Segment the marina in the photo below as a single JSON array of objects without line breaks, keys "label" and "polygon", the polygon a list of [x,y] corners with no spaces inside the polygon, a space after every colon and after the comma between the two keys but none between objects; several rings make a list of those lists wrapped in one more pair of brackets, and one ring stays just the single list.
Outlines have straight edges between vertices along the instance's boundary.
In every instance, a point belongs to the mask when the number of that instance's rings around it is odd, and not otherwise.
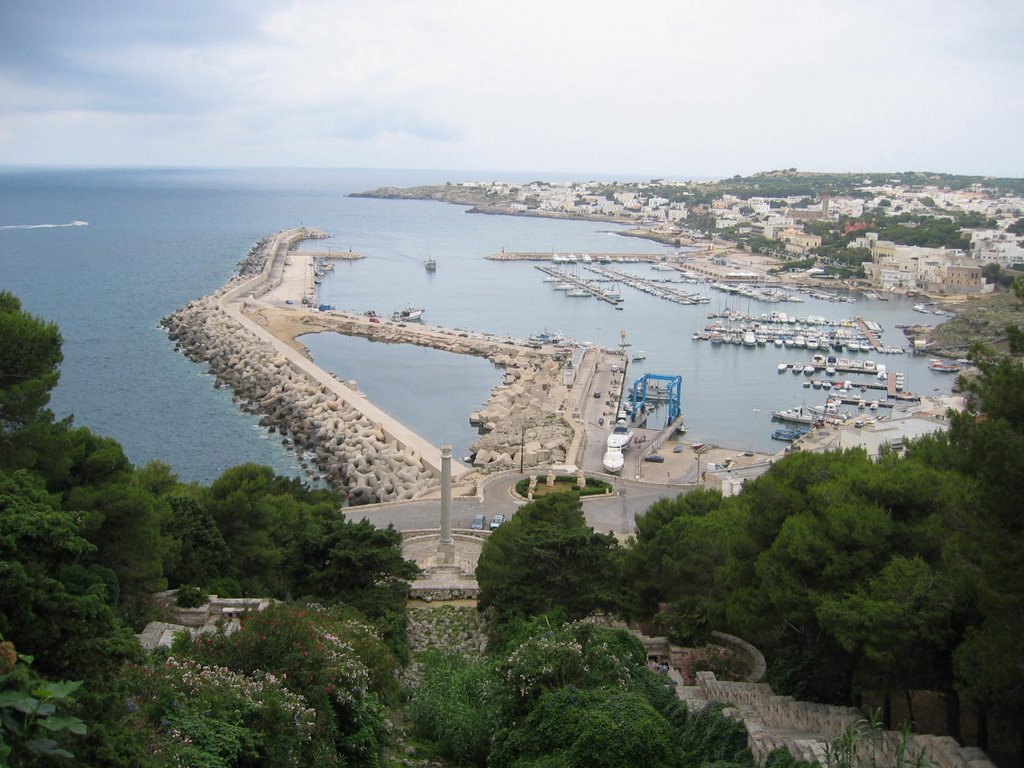
[{"label": "marina", "polygon": [[567,296],[584,298],[593,297],[614,305],[622,301],[621,296],[616,295],[575,274],[553,267],[542,265],[536,265],[536,268],[555,280],[555,290],[565,290]]},{"label": "marina", "polygon": [[[903,354],[906,349],[887,338],[884,324],[861,315],[839,319],[817,307],[820,301],[830,306],[856,302],[855,297],[835,302],[835,295],[804,291],[798,301],[806,306],[806,313],[795,314],[773,311],[756,315],[732,310],[709,313],[708,318],[718,322],[704,324],[703,329],[693,334],[693,340],[710,341],[712,347],[731,345],[754,351],[780,349],[820,351],[807,362],[777,363],[777,371],[799,373],[802,388],[830,392],[833,412],[806,413],[804,424],[839,423],[862,412],[879,419],[893,408],[920,402],[920,396],[905,390],[905,373],[888,372],[886,366],[862,357],[865,352],[883,355]],[[626,260],[603,264],[591,256],[553,259],[547,253],[543,259],[517,258],[506,261],[548,261],[531,266],[545,275],[540,282],[552,294],[575,298],[598,298],[620,310],[625,290],[653,301],[693,306],[710,302],[705,294],[679,290],[682,284],[698,286],[702,292],[710,285],[675,267],[651,261]],[[541,346],[554,340],[567,350],[592,343],[572,336],[545,332],[518,338],[527,345]],[[607,447],[600,461],[606,472],[620,465],[622,450],[617,446]],[[664,395],[651,386],[646,407],[653,410],[668,401]],[[626,357],[635,365],[649,366],[650,351],[638,351]],[[791,410],[777,406],[754,409],[764,414],[787,413]],[[857,385],[845,377],[862,375],[872,380]],[[641,410],[630,416],[631,424],[645,417]],[[653,269],[663,275],[655,278],[640,271]],[[919,360],[904,358],[910,368],[918,367]],[[626,392],[626,409],[633,405],[631,392]],[[653,360],[662,359],[662,353],[656,349]],[[765,441],[771,439],[771,431],[763,431]],[[582,277],[584,270],[595,277]],[[876,308],[889,305],[875,302]]]},{"label": "marina", "polygon": [[[51,399],[55,413],[118,439],[132,461],[167,460],[184,479],[210,482],[224,466],[256,460],[282,473],[299,473],[298,457],[232,403],[228,391],[210,387],[208,375],[170,350],[165,334],[155,327],[157,318],[221,286],[253,243],[266,234],[268,221],[311,222],[334,237],[305,242],[293,253],[331,260],[307,306],[333,313],[374,313],[385,326],[397,308],[426,308],[419,326],[447,328],[451,333],[526,340],[545,327],[562,331],[564,343],[617,349],[620,331],[627,331],[631,350],[644,350],[645,361],[627,359],[630,369],[681,375],[688,438],[710,445],[777,450],[765,425],[771,411],[799,405],[810,393],[794,383],[828,378],[827,374],[778,376],[775,368],[782,358],[795,363],[806,348],[769,343],[746,346],[741,333],[735,343],[685,343],[685,334],[704,331],[708,311],[760,320],[774,309],[802,318],[824,317],[832,328],[859,314],[883,328],[878,341],[889,348],[904,348],[908,342],[897,326],[915,324],[927,316],[913,311],[914,300],[894,293],[887,301],[866,300],[856,291],[840,302],[835,285],[812,290],[779,285],[780,290],[804,300],[743,311],[759,299],[713,289],[715,274],[746,271],[744,263],[703,268],[703,255],[648,245],[616,235],[616,224],[520,217],[466,216],[460,207],[338,197],[393,181],[396,186],[446,182],[448,173],[268,172],[253,176],[224,170],[201,178],[184,173],[146,174],[149,194],[138,196],[136,175],[112,170],[77,174],[72,185],[61,174],[36,180],[40,191],[12,183],[4,199],[10,216],[34,221],[42,205],[59,204],[90,227],[7,231],[8,285],[33,311],[60,324],[66,342],[60,382]],[[439,444],[456,412],[461,423],[481,406],[502,374],[462,371],[458,376],[472,380],[475,388],[458,395],[447,392],[448,368],[426,359],[414,367],[418,388],[400,387],[380,395],[379,407],[398,412],[403,401],[413,399],[409,425]],[[706,294],[710,303],[691,305],[674,303],[585,269],[578,255],[576,268],[597,286],[620,292],[622,302],[569,300],[539,278],[533,264],[551,263],[552,252],[591,255],[590,267],[606,267],[671,289]],[[370,385],[376,380],[409,381],[409,369],[385,355],[343,357],[335,375]],[[927,355],[897,357],[907,390],[932,397],[948,394],[957,376],[929,369]],[[116,359],[123,386],[116,394],[93,386],[109,369]],[[503,248],[543,255],[537,261],[485,258]],[[41,269],[62,278],[45,289],[32,278]],[[177,234],[173,241],[161,236],[151,223],[167,221]],[[137,398],[139,418],[124,415],[123,397]],[[458,398],[449,411],[425,400],[429,391],[440,400]],[[851,350],[836,356],[864,360],[877,354]],[[67,261],[68,237],[82,259]],[[438,262],[437,272],[426,271],[427,253]],[[342,341],[325,339],[323,355]],[[126,290],[135,298],[127,307],[120,300]],[[99,208],[101,190],[113,207]],[[187,409],[167,407],[185,398]],[[126,236],[110,238],[110,228]],[[181,212],[168,222],[167,211]]]}]

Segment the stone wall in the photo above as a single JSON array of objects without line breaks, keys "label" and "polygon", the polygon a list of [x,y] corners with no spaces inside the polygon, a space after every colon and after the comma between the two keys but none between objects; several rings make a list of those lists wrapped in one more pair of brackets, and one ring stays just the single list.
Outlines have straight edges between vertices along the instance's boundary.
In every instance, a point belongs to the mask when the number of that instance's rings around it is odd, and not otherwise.
[{"label": "stone wall", "polygon": [[[748,744],[758,765],[763,765],[772,751],[781,748],[788,749],[796,758],[824,763],[825,748],[833,739],[863,720],[863,715],[856,709],[799,701],[787,696],[777,696],[768,684],[720,681],[710,672],[697,673],[700,698],[710,703],[729,704],[724,714],[743,723],[748,733]],[[951,737],[911,734],[903,747],[902,763],[898,759],[903,734],[892,731],[880,731],[860,741],[859,755],[868,765],[872,759],[879,768],[895,768],[898,764],[912,764],[921,756],[932,768],[996,768],[983,752],[976,748],[962,747]],[[687,695],[687,701],[693,701],[695,696]]]},{"label": "stone wall", "polygon": [[386,438],[380,426],[293,367],[289,361],[220,309],[218,293],[188,304],[162,321],[171,339],[192,361],[206,362],[220,385],[230,386],[245,409],[263,414],[260,424],[284,435],[297,451],[306,452],[326,481],[347,495],[351,504],[377,501],[411,499],[437,486],[437,481],[419,455]]}]

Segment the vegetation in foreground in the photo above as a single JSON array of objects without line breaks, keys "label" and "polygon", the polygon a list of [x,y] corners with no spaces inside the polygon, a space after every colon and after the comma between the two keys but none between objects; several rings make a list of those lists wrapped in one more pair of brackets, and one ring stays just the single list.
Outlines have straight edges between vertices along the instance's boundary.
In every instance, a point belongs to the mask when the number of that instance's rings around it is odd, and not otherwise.
[{"label": "vegetation in foreground", "polygon": [[[689,751],[728,725],[688,716],[628,635],[577,621],[598,611],[656,620],[680,642],[698,642],[711,627],[734,630],[767,650],[775,690],[818,700],[854,704],[869,692],[896,698],[913,689],[939,690],[947,704],[949,732],[957,734],[961,699],[976,711],[977,743],[987,747],[988,734],[1021,733],[1024,704],[1018,639],[1024,632],[1021,495],[1024,470],[1024,368],[1018,360],[976,350],[980,376],[965,383],[974,396],[974,411],[951,417],[951,432],[915,442],[904,459],[890,454],[873,463],[860,452],[790,456],[731,500],[706,491],[659,502],[637,522],[637,538],[624,546],[585,527],[577,495],[550,494],[525,507],[487,540],[478,573],[490,635],[490,654],[481,660],[428,655],[409,711],[417,733],[458,764],[524,766],[624,765],[641,754],[650,766],[744,761],[726,734],[711,751]],[[116,442],[54,419],[46,407],[61,361],[58,329],[23,312],[15,296],[0,292],[0,706],[0,756],[11,765],[387,765],[388,713],[404,699],[394,673],[409,661],[404,597],[416,567],[402,559],[398,533],[348,521],[338,511],[338,499],[254,466],[234,467],[209,487],[180,483],[164,464],[133,468]],[[157,612],[147,596],[164,587],[278,597],[284,604],[247,621],[240,632],[178,642],[166,656],[143,654],[131,633]],[[1020,330],[1010,329],[1011,351],[1021,353]]]}]

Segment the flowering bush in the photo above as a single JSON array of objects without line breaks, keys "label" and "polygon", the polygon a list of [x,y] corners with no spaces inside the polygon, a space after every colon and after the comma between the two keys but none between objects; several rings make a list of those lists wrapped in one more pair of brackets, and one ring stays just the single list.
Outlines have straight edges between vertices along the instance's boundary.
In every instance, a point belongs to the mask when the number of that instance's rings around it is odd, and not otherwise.
[{"label": "flowering bush", "polygon": [[279,604],[245,618],[241,629],[235,633],[202,636],[194,642],[191,654],[199,660],[248,674],[270,673],[292,692],[300,695],[316,713],[316,735],[320,750],[317,765],[344,764],[347,759],[366,765],[377,765],[385,736],[384,710],[378,690],[386,695],[394,685],[394,660],[374,629],[345,610],[314,605],[290,606]]},{"label": "flowering bush", "polygon": [[521,701],[545,692],[559,689],[568,685],[591,687],[606,685],[625,687],[629,685],[635,673],[645,665],[645,652],[637,640],[624,631],[600,628],[585,622],[577,622],[527,639],[512,651],[502,666],[503,678],[510,687],[515,698]]},{"label": "flowering bush", "polygon": [[544,634],[527,640],[514,650],[503,665],[503,677],[510,686],[515,697],[519,699],[528,699],[547,690],[556,690],[572,683],[580,683],[585,678],[587,670],[582,645],[564,630]]},{"label": "flowering bush", "polygon": [[697,672],[712,671],[718,680],[740,680],[746,672],[744,662],[735,652],[716,646],[705,646],[686,652],[683,656],[681,664],[681,674],[686,685],[695,685]]},{"label": "flowering bush", "polygon": [[261,672],[245,675],[227,669],[171,656],[161,664],[132,668],[128,673],[136,693],[130,707],[139,708],[145,718],[166,736],[161,746],[173,764],[185,766],[232,766],[243,760],[248,764],[295,766],[308,764],[310,745],[315,730],[317,714],[301,696],[290,691],[272,674]]}]

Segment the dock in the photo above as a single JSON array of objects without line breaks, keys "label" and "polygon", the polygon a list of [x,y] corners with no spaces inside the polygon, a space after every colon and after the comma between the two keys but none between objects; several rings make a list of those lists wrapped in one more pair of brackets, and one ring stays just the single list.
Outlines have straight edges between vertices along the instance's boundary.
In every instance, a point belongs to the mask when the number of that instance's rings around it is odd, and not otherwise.
[{"label": "dock", "polygon": [[592,282],[562,271],[553,267],[544,265],[535,265],[535,268],[563,282],[568,283],[581,290],[585,291],[592,296],[613,305],[618,305],[622,301],[621,297],[617,298],[609,295],[604,291],[598,287],[594,286]]},{"label": "dock", "polygon": [[315,259],[345,260],[349,261],[365,259],[364,255],[348,250],[338,250],[333,249],[324,251],[293,251],[302,255],[307,255]]},{"label": "dock", "polygon": [[665,257],[665,252],[653,253],[592,253],[580,254],[580,259],[571,254],[562,255],[556,252],[516,252],[503,250],[499,252],[487,255],[484,259],[496,261],[542,261],[558,263],[587,263],[582,259],[585,257],[597,262],[616,262],[653,263],[663,261]]},{"label": "dock", "polygon": [[[665,285],[668,281],[663,278],[657,280],[639,277],[608,266],[588,264],[584,266],[590,271],[605,279],[623,283],[634,289],[653,296],[680,304],[691,304],[707,303],[711,300],[699,294],[676,290]],[[678,270],[672,269],[676,274],[681,274]]]}]

